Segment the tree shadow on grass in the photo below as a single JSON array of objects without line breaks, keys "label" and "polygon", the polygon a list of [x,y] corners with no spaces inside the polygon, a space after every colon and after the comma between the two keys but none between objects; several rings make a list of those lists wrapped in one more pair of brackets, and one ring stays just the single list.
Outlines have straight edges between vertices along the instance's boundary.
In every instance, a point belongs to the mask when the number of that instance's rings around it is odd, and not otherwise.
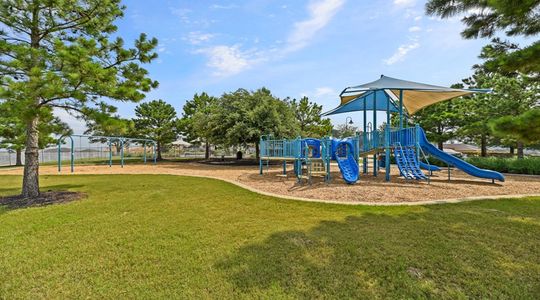
[{"label": "tree shadow on grass", "polygon": [[[470,297],[475,298],[530,298],[540,289],[538,278],[540,271],[540,243],[538,235],[531,239],[531,232],[540,233],[538,225],[510,221],[509,216],[523,216],[528,214],[524,211],[512,211],[503,206],[492,209],[484,204],[479,206],[473,205],[431,207],[424,212],[395,215],[368,213],[357,216],[350,216],[342,221],[323,221],[308,231],[283,231],[274,233],[262,242],[244,246],[217,264],[240,294],[271,296],[284,294],[297,298],[417,298],[431,297],[442,298]],[[535,213],[526,217],[539,220],[540,203],[533,205]]]}]

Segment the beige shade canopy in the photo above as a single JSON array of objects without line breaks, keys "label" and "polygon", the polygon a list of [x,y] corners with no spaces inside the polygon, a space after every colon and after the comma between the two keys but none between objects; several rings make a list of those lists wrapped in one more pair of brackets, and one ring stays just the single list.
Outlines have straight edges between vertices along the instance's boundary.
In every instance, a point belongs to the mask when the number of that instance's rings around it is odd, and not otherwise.
[{"label": "beige shade canopy", "polygon": [[438,86],[397,79],[381,75],[381,78],[372,82],[347,88],[340,94],[341,102],[340,107],[359,98],[368,91],[381,90],[385,90],[389,97],[388,101],[392,100],[395,101],[400,98],[400,92],[402,92],[403,107],[410,116],[423,108],[436,103],[457,97],[478,92],[490,92],[490,90],[470,89],[457,89]]}]

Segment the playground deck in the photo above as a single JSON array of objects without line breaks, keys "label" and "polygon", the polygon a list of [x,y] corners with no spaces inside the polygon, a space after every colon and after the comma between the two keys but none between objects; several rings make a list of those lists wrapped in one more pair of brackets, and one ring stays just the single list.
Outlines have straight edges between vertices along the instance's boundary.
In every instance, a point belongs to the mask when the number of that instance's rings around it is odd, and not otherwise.
[{"label": "playground deck", "polygon": [[[287,197],[312,199],[351,204],[368,202],[373,204],[388,203],[412,203],[424,201],[440,201],[473,197],[477,198],[510,195],[540,195],[540,176],[505,175],[507,179],[503,184],[499,183],[493,184],[481,179],[475,178],[457,170],[452,170],[452,180],[448,182],[446,170],[435,172],[429,185],[424,182],[408,181],[398,177],[398,171],[396,167],[392,167],[391,182],[385,182],[384,169],[379,176],[364,176],[354,185],[348,185],[341,179],[338,167],[333,164],[332,180],[326,184],[322,176],[314,176],[312,185],[298,184],[290,163],[287,176],[278,176],[282,171],[281,167],[277,165],[270,166],[270,170],[261,176],[253,166],[220,166],[197,163],[159,163],[156,165],[129,164],[121,168],[117,166],[110,167],[103,165],[78,166],[74,175],[68,172],[61,174],[67,176],[77,176],[87,174],[162,174],[209,177],[227,181],[255,191],[274,194],[280,197]],[[40,170],[41,176],[58,175],[56,166],[41,166]],[[0,175],[22,175],[22,168],[1,168]]]}]

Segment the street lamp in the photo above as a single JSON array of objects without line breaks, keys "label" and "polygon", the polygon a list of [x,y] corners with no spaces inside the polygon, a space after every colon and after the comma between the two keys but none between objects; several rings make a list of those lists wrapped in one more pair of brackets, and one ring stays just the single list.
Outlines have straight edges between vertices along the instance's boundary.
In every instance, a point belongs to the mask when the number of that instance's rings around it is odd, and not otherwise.
[{"label": "street lamp", "polygon": [[[348,128],[347,125],[351,125],[354,124],[351,117],[349,115],[347,118],[346,116],[345,125],[345,130],[349,129]],[[349,120],[348,122],[346,121]]]}]

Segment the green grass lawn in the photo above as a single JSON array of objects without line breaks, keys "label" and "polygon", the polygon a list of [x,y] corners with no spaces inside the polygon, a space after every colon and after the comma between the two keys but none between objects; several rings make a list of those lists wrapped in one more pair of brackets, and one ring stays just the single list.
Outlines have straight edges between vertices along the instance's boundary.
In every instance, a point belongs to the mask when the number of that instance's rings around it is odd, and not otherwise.
[{"label": "green grass lawn", "polygon": [[[540,198],[472,202],[459,204],[401,207],[343,206],[282,200],[256,194],[218,180],[162,175],[113,175],[41,176],[42,189],[84,191],[89,198],[67,204],[15,210],[0,209],[0,298],[322,298],[512,298],[516,299],[533,298],[540,296]],[[21,176],[0,176],[0,196],[18,193]]]}]

